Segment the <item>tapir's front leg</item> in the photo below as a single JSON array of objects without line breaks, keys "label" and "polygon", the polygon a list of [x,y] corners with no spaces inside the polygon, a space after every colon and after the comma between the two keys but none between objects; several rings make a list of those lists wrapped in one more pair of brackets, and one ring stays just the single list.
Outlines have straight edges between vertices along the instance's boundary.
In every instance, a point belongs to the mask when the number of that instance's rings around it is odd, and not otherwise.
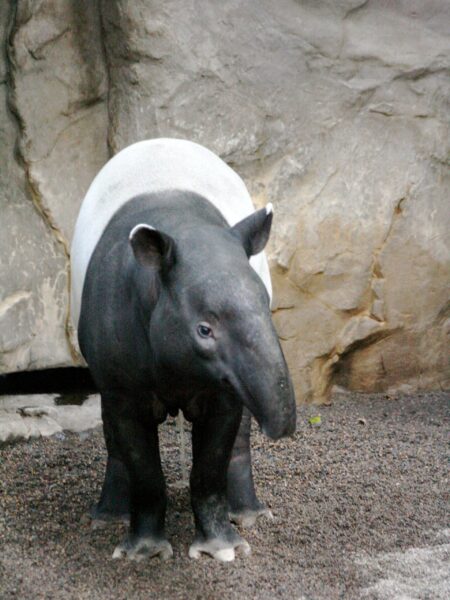
[{"label": "tapir's front leg", "polygon": [[231,520],[241,526],[248,527],[254,524],[259,516],[266,516],[273,519],[271,511],[262,504],[258,499],[255,491],[252,470],[250,444],[251,422],[251,415],[248,409],[244,408],[241,421],[234,445],[228,470],[228,486],[227,490],[230,515]]},{"label": "tapir's front leg", "polygon": [[129,494],[130,484],[128,472],[124,463],[109,412],[108,407],[102,399],[102,416],[104,436],[108,455],[105,476],[99,501],[95,507],[91,510],[92,522],[92,526],[96,528],[109,521],[121,521],[129,522],[130,503]]},{"label": "tapir's front leg", "polygon": [[240,537],[229,522],[227,492],[227,471],[233,445],[241,417],[242,407],[236,400],[224,394],[210,400],[201,419],[194,421],[192,430],[193,464],[190,480],[191,490],[191,498],[196,528],[196,537],[189,550],[189,557],[198,558],[202,552],[208,554],[219,560],[230,561],[234,559],[236,547],[242,547],[246,554],[250,549],[248,543]]},{"label": "tapir's front leg", "polygon": [[120,452],[128,471],[130,480],[130,523],[128,536],[114,551],[113,558],[127,557],[136,560],[159,555],[165,558],[172,556],[172,549],[164,534],[164,525],[166,506],[166,495],[164,478],[161,466],[159,450],[157,424],[144,408],[144,401],[128,397],[122,394],[102,394],[104,409],[108,414]]}]

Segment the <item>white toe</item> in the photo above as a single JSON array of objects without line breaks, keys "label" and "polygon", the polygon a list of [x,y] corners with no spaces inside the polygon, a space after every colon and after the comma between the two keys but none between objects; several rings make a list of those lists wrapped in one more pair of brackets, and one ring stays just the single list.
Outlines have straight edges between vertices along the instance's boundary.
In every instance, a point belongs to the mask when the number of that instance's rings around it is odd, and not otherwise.
[{"label": "white toe", "polygon": [[234,560],[235,558],[235,553],[233,548],[226,548],[216,552],[213,556],[216,559],[223,562],[230,562]]},{"label": "white toe", "polygon": [[115,559],[119,559],[123,558],[126,554],[126,553],[121,545],[120,547],[120,545],[116,547],[112,555],[112,558]]},{"label": "white toe", "polygon": [[235,550],[239,551],[246,555],[250,554],[250,547],[247,541],[239,538],[234,544],[224,540],[216,539],[205,541],[196,541],[190,546],[188,554],[190,558],[197,559],[201,557],[201,554],[207,554],[217,560],[224,562],[230,562],[234,560],[236,555]]},{"label": "white toe", "polygon": [[163,545],[165,546],[161,549],[160,554],[162,560],[166,560],[172,557],[173,555],[173,550],[171,545],[169,544],[171,543],[167,543],[167,545]]},{"label": "white toe", "polygon": [[197,559],[200,558],[201,554],[201,552],[197,549],[198,548],[193,546],[195,545],[191,545],[188,552],[188,556],[191,558]]},{"label": "white toe", "polygon": [[249,555],[251,552],[251,548],[248,542],[244,540],[243,539],[243,543],[239,545],[238,549],[243,552],[244,555]]}]

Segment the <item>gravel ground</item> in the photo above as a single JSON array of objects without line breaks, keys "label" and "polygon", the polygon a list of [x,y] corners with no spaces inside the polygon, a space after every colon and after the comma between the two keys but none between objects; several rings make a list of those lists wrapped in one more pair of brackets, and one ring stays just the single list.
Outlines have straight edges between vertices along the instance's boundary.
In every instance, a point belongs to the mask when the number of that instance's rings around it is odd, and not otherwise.
[{"label": "gravel ground", "polygon": [[[11,599],[200,599],[283,598],[306,600],[360,599],[442,599],[450,597],[449,566],[447,455],[450,393],[432,393],[395,397],[383,395],[338,395],[331,407],[300,407],[296,438],[273,443],[255,432],[253,443],[256,484],[261,498],[271,507],[276,520],[259,522],[255,528],[242,532],[253,548],[251,555],[223,565],[205,557],[195,562],[187,557],[188,547],[194,532],[187,487],[180,486],[178,436],[172,420],[161,428],[163,463],[169,487],[167,532],[174,549],[174,558],[165,562],[155,559],[142,563],[113,561],[110,556],[125,530],[117,524],[93,531],[86,516],[99,492],[105,460],[104,445],[100,429],[81,434],[62,434],[0,449],[0,599]],[[321,414],[321,426],[311,426],[309,418]]]}]

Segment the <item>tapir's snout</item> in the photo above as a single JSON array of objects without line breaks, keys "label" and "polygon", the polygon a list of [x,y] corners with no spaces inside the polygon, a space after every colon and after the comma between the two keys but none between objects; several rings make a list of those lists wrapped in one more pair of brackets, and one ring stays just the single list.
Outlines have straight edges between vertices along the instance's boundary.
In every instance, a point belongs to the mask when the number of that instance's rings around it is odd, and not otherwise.
[{"label": "tapir's snout", "polygon": [[295,396],[291,380],[288,374],[277,382],[277,387],[278,393],[270,404],[269,410],[263,410],[261,419],[259,419],[261,430],[266,436],[274,440],[293,435],[296,429],[296,407]]},{"label": "tapir's snout", "polygon": [[287,364],[268,310],[262,309],[243,313],[243,317],[236,322],[234,343],[229,345],[224,361],[227,379],[243,403],[253,415],[265,435],[274,440],[291,435],[296,431],[296,404],[295,395]]},{"label": "tapir's snout", "polygon": [[261,364],[261,356],[253,355],[256,364],[252,365],[252,372],[249,377],[249,367],[247,361],[247,368],[242,370],[239,377],[241,385],[236,386],[240,391],[240,395],[244,403],[256,419],[263,433],[274,440],[293,435],[296,428],[296,404],[295,395],[291,379],[281,350],[278,346],[277,360],[268,364]]}]

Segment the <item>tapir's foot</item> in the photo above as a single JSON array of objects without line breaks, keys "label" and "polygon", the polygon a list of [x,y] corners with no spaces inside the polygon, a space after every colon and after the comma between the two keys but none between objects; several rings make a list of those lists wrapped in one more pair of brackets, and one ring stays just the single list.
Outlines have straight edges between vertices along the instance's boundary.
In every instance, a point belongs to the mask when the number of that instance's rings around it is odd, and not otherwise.
[{"label": "tapir's foot", "polygon": [[224,562],[229,562],[235,560],[235,551],[237,550],[242,552],[243,554],[248,555],[251,550],[247,541],[242,538],[236,533],[232,536],[226,536],[229,538],[220,537],[205,539],[197,538],[189,548],[189,558],[200,558],[201,554],[206,554],[217,560]]},{"label": "tapir's foot", "polygon": [[270,520],[274,519],[272,512],[268,508],[261,505],[261,508],[250,509],[248,508],[234,511],[230,510],[229,515],[231,521],[237,525],[245,528],[252,527],[257,521],[260,517],[264,517]]},{"label": "tapir's foot", "polygon": [[166,539],[157,539],[150,537],[142,537],[133,542],[128,538],[116,547],[111,558],[116,559],[127,558],[131,560],[140,561],[160,555],[163,561],[173,556],[173,552],[171,544]]},{"label": "tapir's foot", "polygon": [[107,510],[101,507],[97,504],[91,508],[90,512],[91,522],[91,529],[99,529],[104,527],[110,523],[122,523],[129,524],[129,513],[120,511]]},{"label": "tapir's foot", "polygon": [[90,513],[91,519],[91,525],[94,529],[103,527],[109,523],[129,523],[130,501],[130,485],[128,472],[123,461],[116,456],[112,456],[108,450],[108,456],[104,482],[102,488],[99,500],[91,509]]}]

